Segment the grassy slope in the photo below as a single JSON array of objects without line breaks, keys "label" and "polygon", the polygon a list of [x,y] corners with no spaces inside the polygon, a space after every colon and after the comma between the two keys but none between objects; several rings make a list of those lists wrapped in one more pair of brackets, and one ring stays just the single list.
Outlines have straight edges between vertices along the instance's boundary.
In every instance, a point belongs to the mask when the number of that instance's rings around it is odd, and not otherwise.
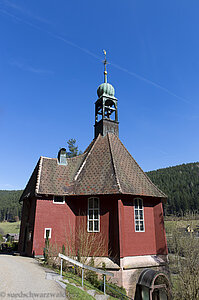
[{"label": "grassy slope", "polygon": [[80,300],[78,299],[86,300],[90,300],[95,299],[95,298],[88,294],[84,291],[70,284],[67,284],[66,291],[66,293],[69,298],[69,299]]},{"label": "grassy slope", "polygon": [[20,221],[16,222],[0,222],[0,227],[4,232],[4,234],[11,233],[19,233],[20,229]]},{"label": "grassy slope", "polygon": [[190,226],[194,229],[196,229],[196,226],[199,225],[199,220],[185,220],[177,219],[179,220],[174,221],[176,220],[170,221],[164,221],[165,225],[165,227],[166,233],[170,233],[171,231],[177,227],[177,228],[181,228],[185,229],[188,225],[192,225]]},{"label": "grassy slope", "polygon": [[[69,282],[68,284],[67,282],[66,293],[67,297],[70,299],[83,299],[87,300],[96,299],[94,298],[85,291],[90,290],[94,290],[96,291],[98,295],[104,295],[104,293],[100,290],[98,289],[87,280],[84,277],[84,292],[83,290],[78,288],[79,287],[81,287],[82,281],[82,277],[76,274],[75,275],[73,271],[63,271],[63,278],[68,280]],[[59,274],[60,272],[60,270],[47,264],[42,265],[46,268],[48,268]],[[118,300],[122,298],[118,297],[120,298],[113,297],[107,294],[108,298],[108,300]],[[72,285],[75,284],[76,286]]]},{"label": "grassy slope", "polygon": [[[81,286],[82,280],[82,278],[81,277],[77,275],[72,273],[73,272],[63,272],[65,278],[69,280],[70,283],[75,283],[77,287],[78,286]],[[98,294],[102,294],[103,296],[103,292],[98,289],[88,281],[89,280],[84,279],[84,289],[87,290],[95,290]],[[110,295],[108,299],[112,299],[116,300],[119,298],[114,298],[111,296]],[[76,299],[75,297],[74,299]]]}]

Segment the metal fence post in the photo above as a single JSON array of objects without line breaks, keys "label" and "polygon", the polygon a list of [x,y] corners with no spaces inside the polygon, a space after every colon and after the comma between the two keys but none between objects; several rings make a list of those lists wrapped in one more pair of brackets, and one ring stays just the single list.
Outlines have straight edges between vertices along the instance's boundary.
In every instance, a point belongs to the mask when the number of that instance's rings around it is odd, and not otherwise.
[{"label": "metal fence post", "polygon": [[82,286],[83,288],[84,275],[84,268],[82,268]]},{"label": "metal fence post", "polygon": [[104,274],[104,294],[106,294],[106,276]]},{"label": "metal fence post", "polygon": [[62,278],[62,269],[63,263],[63,259],[61,257],[61,267],[60,274]]}]

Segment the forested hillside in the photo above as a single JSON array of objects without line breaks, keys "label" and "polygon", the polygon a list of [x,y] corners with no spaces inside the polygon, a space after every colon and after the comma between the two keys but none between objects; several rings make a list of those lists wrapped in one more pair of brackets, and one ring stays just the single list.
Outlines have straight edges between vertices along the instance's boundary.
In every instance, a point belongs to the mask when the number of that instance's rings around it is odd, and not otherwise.
[{"label": "forested hillside", "polygon": [[147,172],[147,174],[156,186],[157,185],[168,197],[168,203],[164,206],[165,214],[181,214],[188,211],[199,211],[199,162],[194,163],[184,164],[172,167],[161,169],[155,171]]},{"label": "forested hillside", "polygon": [[14,221],[21,218],[21,210],[22,206],[23,205],[19,204],[19,199],[22,193],[22,190],[13,191],[1,190],[0,191],[0,222],[3,221]]}]

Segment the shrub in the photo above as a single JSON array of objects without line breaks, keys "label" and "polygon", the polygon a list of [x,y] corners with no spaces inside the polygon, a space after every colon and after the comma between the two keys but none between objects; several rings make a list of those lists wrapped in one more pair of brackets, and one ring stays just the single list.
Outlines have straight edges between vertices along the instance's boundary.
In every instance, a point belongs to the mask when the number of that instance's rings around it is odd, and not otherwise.
[{"label": "shrub", "polygon": [[4,235],[0,234],[0,243],[3,242],[3,236]]},{"label": "shrub", "polygon": [[[97,273],[89,270],[87,270],[86,273],[86,279],[93,285],[97,288],[99,288],[101,284],[102,283],[98,280],[98,276]],[[92,257],[89,264],[92,267],[94,267],[94,261],[93,257]]]},{"label": "shrub", "polygon": [[49,257],[49,252],[48,254],[49,250],[49,240],[47,237],[45,240],[45,247],[43,252],[44,258],[44,260],[47,264]]}]

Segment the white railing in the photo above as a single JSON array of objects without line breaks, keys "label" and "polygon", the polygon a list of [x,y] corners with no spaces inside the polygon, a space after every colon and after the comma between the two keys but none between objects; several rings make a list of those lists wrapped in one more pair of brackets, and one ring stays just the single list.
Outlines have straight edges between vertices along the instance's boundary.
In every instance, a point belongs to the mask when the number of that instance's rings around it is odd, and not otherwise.
[{"label": "white railing", "polygon": [[104,276],[104,295],[106,292],[106,275],[112,277],[114,277],[114,274],[110,272],[109,272],[99,269],[86,265],[75,260],[60,253],[59,254],[58,256],[61,258],[61,264],[60,275],[62,276],[63,269],[62,271],[63,265],[63,259],[69,262],[82,268],[82,285],[83,287],[84,279],[84,269],[87,269],[94,272],[101,274]]}]

